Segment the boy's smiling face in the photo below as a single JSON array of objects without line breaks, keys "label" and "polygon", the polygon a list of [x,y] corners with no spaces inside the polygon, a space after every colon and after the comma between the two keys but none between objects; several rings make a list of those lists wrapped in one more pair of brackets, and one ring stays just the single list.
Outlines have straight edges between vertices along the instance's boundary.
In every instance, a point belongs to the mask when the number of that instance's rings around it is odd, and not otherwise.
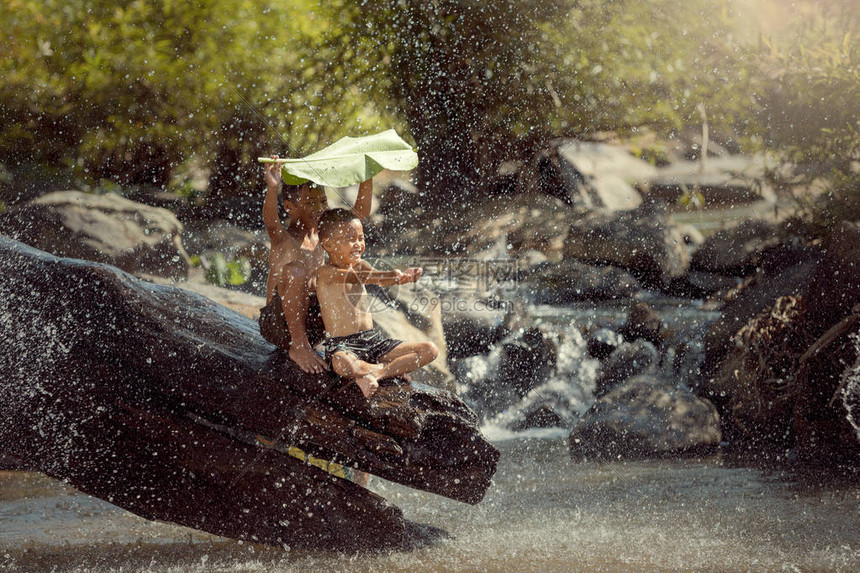
[{"label": "boy's smiling face", "polygon": [[365,242],[362,224],[358,218],[337,224],[330,234],[323,239],[323,247],[329,257],[330,264],[340,267],[346,267],[356,264],[361,258],[365,250]]}]

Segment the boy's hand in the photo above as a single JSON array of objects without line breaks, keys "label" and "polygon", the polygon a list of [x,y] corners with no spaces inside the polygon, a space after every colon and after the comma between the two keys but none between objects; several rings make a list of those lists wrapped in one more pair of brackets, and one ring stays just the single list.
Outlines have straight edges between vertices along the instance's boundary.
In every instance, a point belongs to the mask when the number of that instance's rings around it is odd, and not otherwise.
[{"label": "boy's hand", "polygon": [[267,164],[265,171],[265,177],[268,191],[279,191],[282,181],[282,177],[280,164],[277,163],[278,155],[273,155],[272,158],[277,161]]},{"label": "boy's hand", "polygon": [[415,267],[413,268],[409,268],[403,271],[401,275],[398,278],[397,284],[403,284],[411,282],[415,282],[422,276],[423,272],[422,268]]}]

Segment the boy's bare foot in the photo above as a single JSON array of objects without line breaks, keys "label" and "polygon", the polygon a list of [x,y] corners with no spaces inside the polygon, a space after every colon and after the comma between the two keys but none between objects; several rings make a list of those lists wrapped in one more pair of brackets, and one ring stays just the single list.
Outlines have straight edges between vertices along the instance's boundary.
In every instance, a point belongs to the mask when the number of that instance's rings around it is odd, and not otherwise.
[{"label": "boy's bare foot", "polygon": [[375,393],[379,386],[377,376],[374,374],[368,374],[355,379],[356,384],[357,384],[366,398],[370,397]]},{"label": "boy's bare foot", "polygon": [[324,360],[308,345],[291,345],[289,352],[290,359],[294,362],[306,373],[321,373],[327,370],[327,366]]}]

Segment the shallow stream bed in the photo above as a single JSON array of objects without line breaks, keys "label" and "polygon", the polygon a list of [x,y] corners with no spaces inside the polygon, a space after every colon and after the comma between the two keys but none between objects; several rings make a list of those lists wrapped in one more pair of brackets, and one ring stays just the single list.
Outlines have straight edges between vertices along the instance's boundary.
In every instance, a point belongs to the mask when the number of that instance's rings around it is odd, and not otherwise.
[{"label": "shallow stream bed", "polygon": [[496,442],[503,453],[496,478],[483,503],[473,507],[373,479],[370,487],[403,509],[406,518],[446,529],[454,538],[414,551],[375,554],[308,553],[244,544],[171,525],[147,521],[39,475],[17,472],[0,473],[0,571],[419,571],[860,571],[860,483],[773,470],[751,469],[715,457],[696,460],[598,463],[570,461],[564,437],[555,430]]}]

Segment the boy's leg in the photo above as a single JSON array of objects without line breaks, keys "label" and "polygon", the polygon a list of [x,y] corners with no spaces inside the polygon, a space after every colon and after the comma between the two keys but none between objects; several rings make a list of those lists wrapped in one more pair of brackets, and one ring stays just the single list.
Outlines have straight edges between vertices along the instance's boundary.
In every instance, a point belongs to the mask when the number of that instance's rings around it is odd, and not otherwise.
[{"label": "boy's leg", "polygon": [[303,265],[297,262],[293,262],[284,266],[281,271],[281,277],[277,287],[282,303],[282,309],[290,336],[289,357],[304,371],[310,373],[322,373],[328,368],[323,360],[312,348],[307,337],[306,327],[309,299],[309,290],[307,273]]},{"label": "boy's leg", "polygon": [[384,367],[377,373],[377,377],[381,379],[399,376],[412,372],[432,362],[438,356],[438,350],[433,342],[422,342],[414,343],[404,342],[379,358]]},{"label": "boy's leg", "polygon": [[338,375],[355,380],[365,397],[371,397],[378,387],[378,374],[384,366],[377,364],[373,364],[360,360],[355,354],[341,350],[336,352],[332,356],[332,368]]},{"label": "boy's leg", "polygon": [[[370,397],[378,387],[377,377],[373,375],[381,369],[382,365],[368,363],[359,359],[354,354],[344,351],[337,351],[332,356],[332,369],[341,376],[354,379],[365,397]],[[367,488],[369,481],[370,474],[356,469],[353,479],[357,485]]]}]

